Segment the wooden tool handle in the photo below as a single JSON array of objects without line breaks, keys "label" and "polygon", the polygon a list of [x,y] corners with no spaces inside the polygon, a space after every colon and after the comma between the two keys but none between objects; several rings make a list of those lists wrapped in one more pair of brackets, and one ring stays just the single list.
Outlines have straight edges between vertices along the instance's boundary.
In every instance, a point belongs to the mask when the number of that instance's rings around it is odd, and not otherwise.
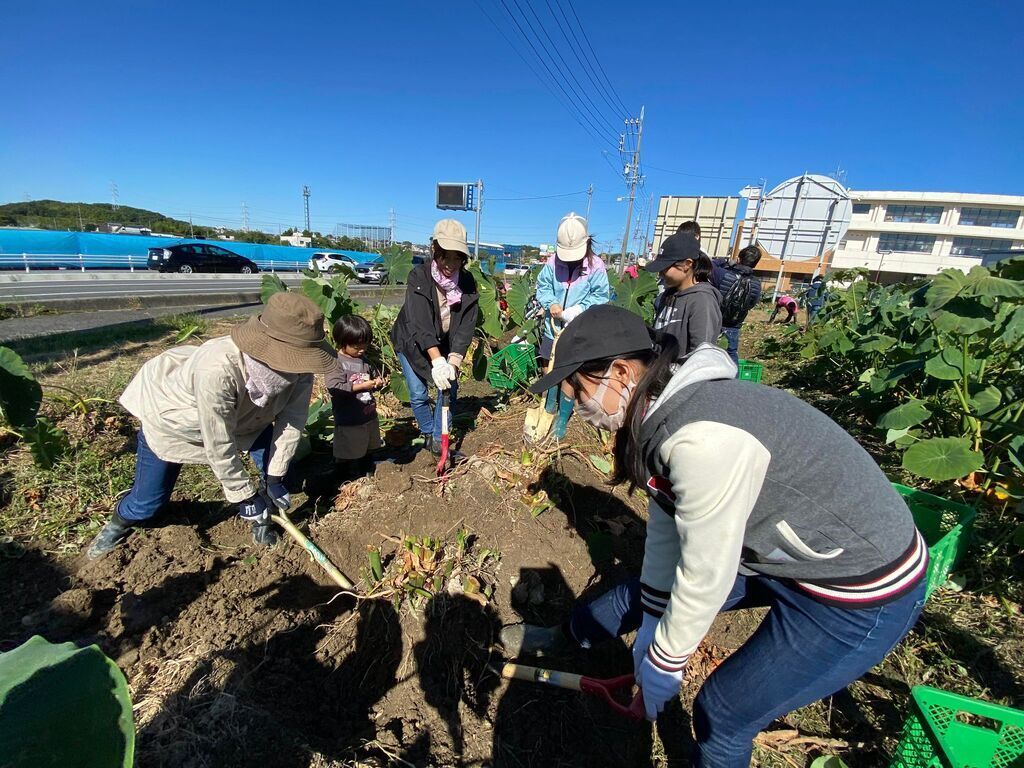
[{"label": "wooden tool handle", "polygon": [[506,663],[502,670],[502,678],[544,684],[570,690],[580,691],[582,676],[578,674],[554,671],[541,668],[511,663]]},{"label": "wooden tool handle", "polygon": [[337,585],[347,590],[354,590],[354,585],[330,560],[325,554],[296,527],[284,513],[280,512],[271,516],[274,521],[284,529],[287,534],[303,547]]}]

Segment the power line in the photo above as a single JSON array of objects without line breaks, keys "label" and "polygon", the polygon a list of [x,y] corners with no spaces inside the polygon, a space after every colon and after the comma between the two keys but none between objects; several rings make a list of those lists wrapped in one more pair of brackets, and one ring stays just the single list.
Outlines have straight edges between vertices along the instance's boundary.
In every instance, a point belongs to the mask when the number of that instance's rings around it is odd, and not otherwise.
[{"label": "power line", "polygon": [[755,177],[732,177],[705,175],[696,174],[674,170],[652,165],[648,163],[647,168],[671,174],[695,178],[715,180],[746,181],[754,180]]},{"label": "power line", "polygon": [[[564,79],[566,71],[579,90],[579,99],[585,105],[592,116],[599,120],[603,119],[607,128],[614,134],[616,130],[614,125],[600,114],[600,112],[590,99],[585,97],[585,90],[576,77],[572,69],[561,54],[560,48],[549,35],[545,26],[529,0],[523,0],[526,6],[536,20],[539,27],[545,38],[562,64],[562,69],[559,68],[553,57],[551,57],[552,63]],[[527,21],[536,36],[536,33],[531,22]],[[518,8],[519,6],[519,0],[513,0]],[[537,40],[540,41],[539,35]],[[566,82],[568,85],[568,78]]]},{"label": "power line", "polygon": [[490,201],[519,201],[530,200],[549,199],[570,197],[588,193],[586,189],[574,192],[548,195],[529,196],[502,198],[489,198]]},{"label": "power line", "polygon": [[[612,113],[622,120],[626,115],[620,113],[619,107],[615,106],[608,97],[607,88],[598,81],[596,71],[592,64],[587,63],[587,57],[579,55],[579,51],[582,46],[563,9],[557,0],[556,0],[553,9],[550,0],[545,1],[554,18],[556,8],[564,21],[565,27],[555,19],[558,26],[569,47],[572,51],[592,84],[611,109]],[[566,32],[567,28],[574,39],[570,42]]]},{"label": "power line", "polygon": [[629,115],[629,110],[622,101],[607,75],[600,60],[595,51],[581,23],[573,5],[572,0],[567,0],[570,9],[584,39],[585,40],[593,58],[601,72],[612,93],[625,115]]},{"label": "power line", "polygon": [[[505,0],[500,0],[502,6],[515,26],[523,40],[525,41],[541,64],[554,84],[565,96],[567,101],[572,104],[571,109],[563,102],[576,121],[596,139],[601,142],[615,146],[614,142],[597,131],[597,127],[591,127],[587,122],[587,118],[575,103],[560,80],[552,73],[547,61],[539,52],[532,39],[523,29],[518,19],[509,8]],[[518,48],[512,44],[513,49],[518,52]],[[520,54],[524,61],[528,60]]]}]

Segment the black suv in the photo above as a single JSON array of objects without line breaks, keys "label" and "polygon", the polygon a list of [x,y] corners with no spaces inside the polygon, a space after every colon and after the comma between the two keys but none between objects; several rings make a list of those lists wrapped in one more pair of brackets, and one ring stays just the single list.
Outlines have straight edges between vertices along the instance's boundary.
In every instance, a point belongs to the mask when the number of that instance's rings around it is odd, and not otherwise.
[{"label": "black suv", "polygon": [[253,261],[218,246],[199,243],[188,243],[162,248],[150,248],[148,252],[148,269],[163,272],[175,272],[187,274],[195,272],[229,272],[247,274],[255,274],[260,270]]}]

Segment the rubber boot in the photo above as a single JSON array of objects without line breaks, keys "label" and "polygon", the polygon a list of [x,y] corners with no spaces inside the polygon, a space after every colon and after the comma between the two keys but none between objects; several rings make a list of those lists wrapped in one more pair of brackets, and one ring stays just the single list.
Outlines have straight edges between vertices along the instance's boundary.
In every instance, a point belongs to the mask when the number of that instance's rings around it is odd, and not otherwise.
[{"label": "rubber boot", "polygon": [[110,520],[104,526],[91,543],[87,551],[88,560],[96,560],[104,556],[125,540],[132,532],[132,523],[120,516],[115,504],[115,509]]},{"label": "rubber boot", "polygon": [[559,408],[559,404],[561,397],[560,386],[552,386],[546,393],[545,398],[545,403],[544,407],[546,412],[550,414],[556,414]]},{"label": "rubber boot", "polygon": [[559,390],[558,397],[558,413],[553,428],[553,435],[556,440],[564,440],[568,422],[573,412],[574,406],[574,402],[572,398],[567,397]]},{"label": "rubber boot", "polygon": [[530,654],[539,656],[564,654],[572,650],[572,646],[562,626],[544,627],[527,624],[518,624],[504,627],[499,633],[499,641],[508,657],[515,657],[521,654]]},{"label": "rubber boot", "polygon": [[273,548],[279,542],[280,537],[274,525],[269,518],[269,513],[267,513],[264,520],[252,522],[252,529],[253,539],[256,544],[269,548]]}]

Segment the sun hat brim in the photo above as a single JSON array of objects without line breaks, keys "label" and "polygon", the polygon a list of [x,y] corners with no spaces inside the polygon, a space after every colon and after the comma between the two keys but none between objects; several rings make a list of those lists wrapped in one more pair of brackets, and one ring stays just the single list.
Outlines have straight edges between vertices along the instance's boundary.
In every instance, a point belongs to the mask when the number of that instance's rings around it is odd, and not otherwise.
[{"label": "sun hat brim", "polygon": [[588,244],[588,238],[579,244],[571,247],[556,245],[556,253],[559,259],[563,262],[571,263],[580,261],[586,256]]},{"label": "sun hat brim", "polygon": [[337,361],[337,355],[335,351],[325,339],[308,346],[299,346],[285,343],[272,338],[265,331],[258,315],[231,329],[230,336],[238,348],[244,353],[273,369],[285,373],[306,374],[326,374],[335,368]]},{"label": "sun hat brim", "polygon": [[458,238],[454,238],[440,235],[433,238],[436,243],[442,248],[447,251],[456,251],[464,254],[468,260],[471,256],[467,242]]}]

